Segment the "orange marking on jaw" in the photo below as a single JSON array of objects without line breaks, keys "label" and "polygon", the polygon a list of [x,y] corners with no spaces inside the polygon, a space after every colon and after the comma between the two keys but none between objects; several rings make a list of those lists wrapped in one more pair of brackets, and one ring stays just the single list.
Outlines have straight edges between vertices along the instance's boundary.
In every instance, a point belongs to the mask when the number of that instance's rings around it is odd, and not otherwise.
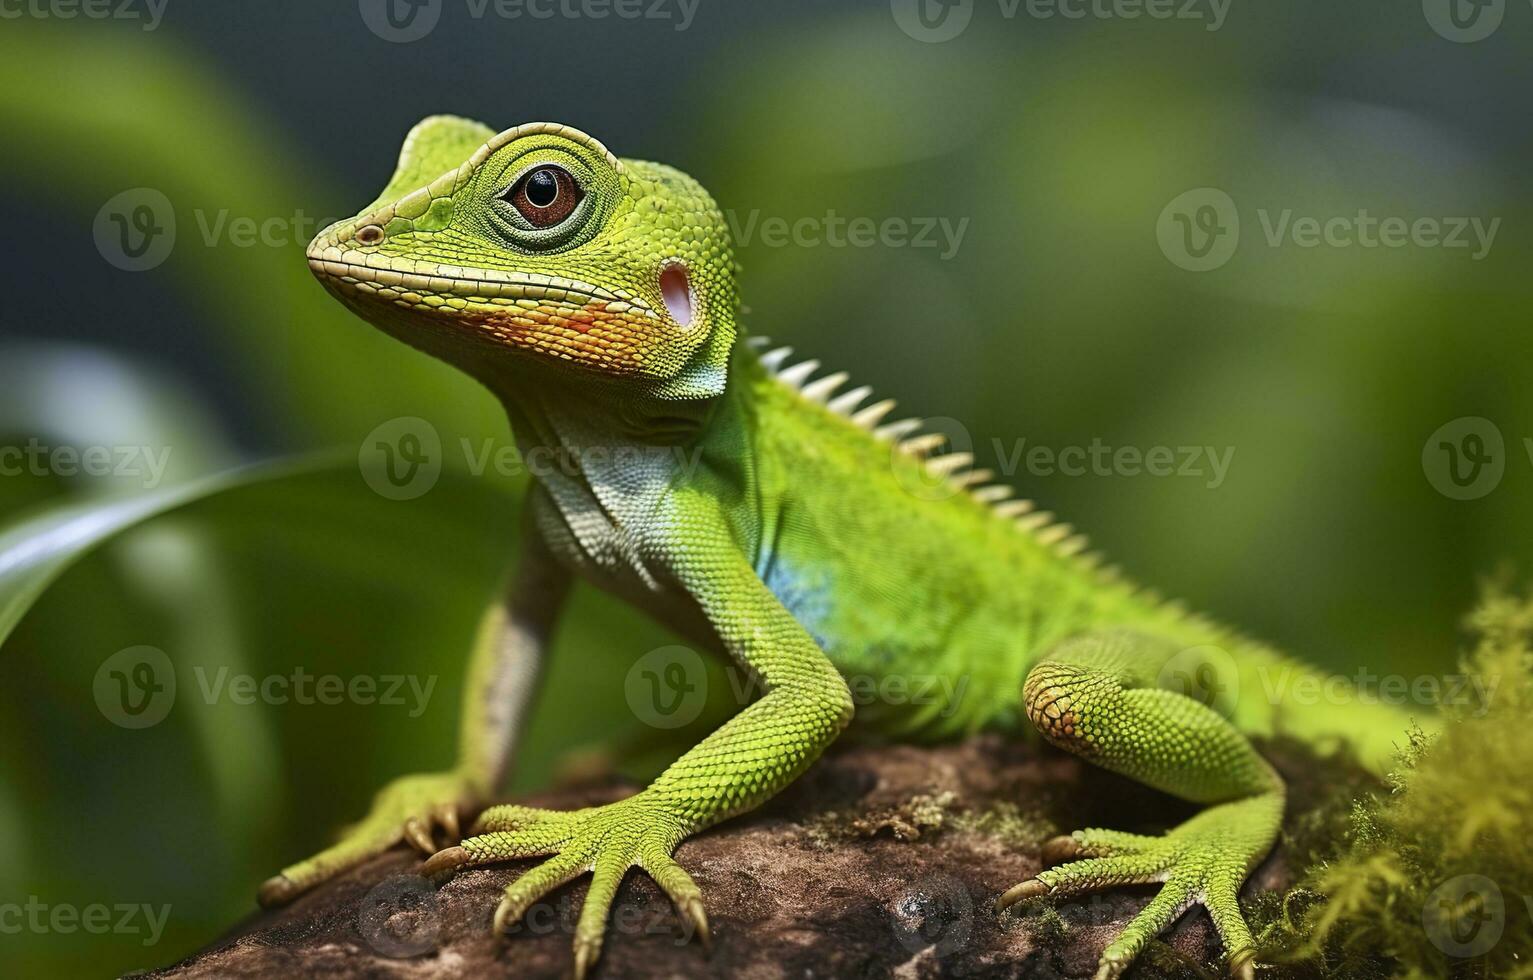
[{"label": "orange marking on jaw", "polygon": [[586,308],[580,312],[570,315],[569,320],[576,329],[582,332],[588,332],[595,323],[598,312],[605,312],[605,307],[604,303],[600,310],[594,309],[594,304],[588,304]]},{"label": "orange marking on jaw", "polygon": [[612,310],[613,300],[590,299],[582,304],[551,298],[534,300],[535,305],[490,305],[482,298],[471,299],[473,306],[463,309],[442,305],[426,308],[422,292],[395,289],[386,297],[331,276],[325,276],[326,283],[345,294],[349,302],[382,303],[402,308],[469,343],[515,346],[547,356],[586,363],[607,374],[617,376],[638,374],[654,361],[665,337],[672,332],[664,322],[636,307]]},{"label": "orange marking on jaw", "polygon": [[631,374],[637,372],[656,342],[656,321],[636,311],[612,312],[607,309],[608,301],[593,300],[578,308],[552,300],[532,309],[521,307],[507,308],[506,312],[478,311],[451,314],[447,319],[463,325],[480,328],[519,346],[553,356],[590,363],[611,374]]}]

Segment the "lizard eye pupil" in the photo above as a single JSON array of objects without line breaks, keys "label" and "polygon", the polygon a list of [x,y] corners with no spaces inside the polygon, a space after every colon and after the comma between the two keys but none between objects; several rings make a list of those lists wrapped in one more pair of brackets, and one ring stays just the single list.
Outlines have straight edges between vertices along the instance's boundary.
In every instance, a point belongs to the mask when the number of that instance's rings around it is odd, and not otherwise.
[{"label": "lizard eye pupil", "polygon": [[504,197],[524,219],[536,228],[549,228],[562,222],[572,213],[583,196],[583,192],[570,173],[559,166],[545,165],[532,170],[517,181]]},{"label": "lizard eye pupil", "polygon": [[527,187],[527,200],[536,207],[545,208],[554,203],[558,194],[558,180],[550,170],[542,169],[529,175]]}]

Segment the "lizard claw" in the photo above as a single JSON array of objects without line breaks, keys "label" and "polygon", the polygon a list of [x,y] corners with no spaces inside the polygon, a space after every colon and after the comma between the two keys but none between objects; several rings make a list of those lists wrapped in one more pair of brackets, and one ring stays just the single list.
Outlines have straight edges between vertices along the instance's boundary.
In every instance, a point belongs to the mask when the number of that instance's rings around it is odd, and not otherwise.
[{"label": "lizard claw", "polygon": [[454,802],[436,805],[425,817],[412,817],[405,823],[404,832],[406,839],[424,855],[433,855],[439,850],[435,837],[436,829],[440,828],[447,843],[455,843],[461,839],[458,807]]},{"label": "lizard claw", "polygon": [[412,817],[404,824],[404,836],[413,846],[423,854],[428,855],[434,854],[438,850],[431,832],[424,821],[417,817]]},{"label": "lizard claw", "polygon": [[441,827],[448,842],[455,843],[461,839],[461,829],[457,805],[445,804],[439,806],[433,814],[436,823]]},{"label": "lizard claw", "polygon": [[507,897],[503,897],[497,906],[492,923],[492,933],[496,935],[503,935],[508,932],[511,926],[521,914],[514,903]]},{"label": "lizard claw", "polygon": [[423,876],[434,879],[451,873],[461,866],[471,863],[473,859],[467,850],[460,845],[456,845],[439,851],[429,857],[422,867],[421,872]]},{"label": "lizard claw", "polygon": [[1047,893],[1048,887],[1035,878],[1024,881],[1012,887],[998,898],[995,907],[997,913],[1002,912],[1021,901]]},{"label": "lizard claw", "polygon": [[712,953],[712,941],[711,932],[702,901],[699,897],[687,900],[681,907],[685,915],[689,919],[696,934],[707,952]]}]

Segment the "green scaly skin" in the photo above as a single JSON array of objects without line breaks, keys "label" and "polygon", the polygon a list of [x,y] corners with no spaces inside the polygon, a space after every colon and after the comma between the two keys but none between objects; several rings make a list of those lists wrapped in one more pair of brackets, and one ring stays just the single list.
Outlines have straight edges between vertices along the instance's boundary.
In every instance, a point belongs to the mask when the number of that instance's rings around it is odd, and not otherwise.
[{"label": "green scaly skin", "polygon": [[[575,975],[584,976],[599,954],[607,915],[621,878],[635,866],[652,876],[704,940],[708,934],[700,889],[671,855],[683,838],[762,803],[804,771],[854,718],[847,678],[952,679],[953,700],[864,707],[857,725],[887,737],[952,738],[984,727],[1039,731],[1057,747],[1208,808],[1160,838],[1090,828],[1046,844],[1045,857],[1060,863],[999,897],[1000,908],[1034,895],[1069,895],[1131,882],[1164,882],[1161,891],[1102,953],[1098,978],[1118,977],[1145,944],[1194,903],[1206,906],[1224,941],[1231,972],[1251,977],[1254,945],[1236,899],[1241,883],[1272,846],[1283,818],[1284,784],[1247,739],[1283,733],[1322,746],[1343,743],[1380,768],[1409,719],[1377,705],[1297,708],[1269,695],[1275,678],[1303,676],[1300,664],[1132,587],[1079,553],[1084,542],[970,468],[966,454],[933,455],[939,440],[882,420],[891,403],[863,404],[866,388],[832,397],[844,375],[808,381],[814,368],[740,339],[734,265],[723,215],[692,179],[661,164],[617,159],[591,137],[563,126],[534,123],[501,133],[456,117],[430,117],[410,132],[393,179],[373,205],[320,233],[308,250],[312,271],[347,306],[388,333],[464,369],[503,399],[521,450],[558,450],[581,466],[538,475],[528,510],[532,527],[503,603],[488,611],[472,663],[457,769],[398,781],[380,794],[369,817],[333,848],[286,870],[262,887],[263,902],[281,902],[405,839],[429,854],[427,874],[524,857],[547,857],[508,886],[494,921],[503,929],[556,886],[589,872],[593,877],[575,935]],[[743,667],[765,692],[630,799],[569,813],[492,805],[462,843],[437,852],[437,831],[456,841],[459,820],[486,803],[500,785],[547,638],[573,575],[587,577]]]}]

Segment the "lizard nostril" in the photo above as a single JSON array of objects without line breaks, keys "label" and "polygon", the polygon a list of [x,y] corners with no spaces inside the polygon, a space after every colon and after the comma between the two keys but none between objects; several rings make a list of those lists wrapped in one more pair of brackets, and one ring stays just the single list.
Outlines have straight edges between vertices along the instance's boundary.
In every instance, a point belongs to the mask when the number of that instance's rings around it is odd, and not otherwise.
[{"label": "lizard nostril", "polygon": [[382,227],[374,224],[370,224],[358,229],[354,236],[356,242],[361,245],[367,246],[380,244],[384,239],[385,233]]}]

